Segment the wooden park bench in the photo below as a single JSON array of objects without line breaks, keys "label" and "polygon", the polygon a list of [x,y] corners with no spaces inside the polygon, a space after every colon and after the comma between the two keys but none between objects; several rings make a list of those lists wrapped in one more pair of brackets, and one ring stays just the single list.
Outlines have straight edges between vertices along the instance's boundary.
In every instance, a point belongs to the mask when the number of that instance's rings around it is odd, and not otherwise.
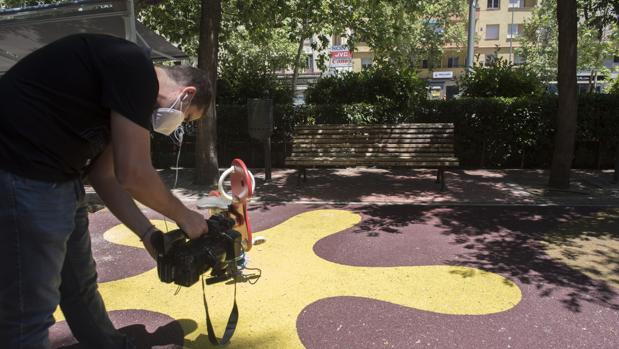
[{"label": "wooden park bench", "polygon": [[369,125],[325,124],[297,126],[293,139],[292,154],[285,159],[286,166],[297,168],[300,182],[302,175],[305,182],[307,178],[306,167],[344,167],[371,166],[384,168],[393,167],[402,167],[432,169],[437,169],[437,183],[441,183],[441,190],[445,190],[445,168],[458,166],[459,162],[454,153],[454,125],[450,123],[411,123],[391,125]]}]

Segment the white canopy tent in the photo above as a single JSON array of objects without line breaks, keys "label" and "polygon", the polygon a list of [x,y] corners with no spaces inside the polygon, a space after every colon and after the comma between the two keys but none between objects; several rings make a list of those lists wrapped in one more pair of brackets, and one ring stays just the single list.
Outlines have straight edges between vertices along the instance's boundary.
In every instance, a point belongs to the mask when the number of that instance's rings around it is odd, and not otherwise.
[{"label": "white canopy tent", "polygon": [[132,0],[118,0],[96,1],[76,1],[54,5],[46,5],[0,10],[0,75],[7,71],[12,65],[31,52],[49,43],[67,35],[75,33],[102,33],[121,37],[134,42],[143,47],[150,49],[152,59],[156,61],[167,60],[177,61],[188,58],[188,56],[159,35],[148,29],[136,20]]}]

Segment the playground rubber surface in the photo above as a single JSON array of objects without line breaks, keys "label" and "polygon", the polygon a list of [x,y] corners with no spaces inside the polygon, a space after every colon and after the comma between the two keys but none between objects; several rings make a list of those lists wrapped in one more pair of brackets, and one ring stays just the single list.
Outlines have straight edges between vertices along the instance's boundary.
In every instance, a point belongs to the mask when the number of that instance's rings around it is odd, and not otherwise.
[{"label": "playground rubber surface", "polygon": [[[503,207],[499,206],[445,207],[406,205],[344,205],[263,203],[249,207],[255,235],[264,236],[267,241],[249,251],[249,267],[261,269],[262,275],[256,284],[239,283],[236,287],[240,318],[229,348],[578,348],[619,348],[619,210],[607,207]],[[93,252],[99,275],[99,288],[116,328],[135,337],[138,348],[208,348],[201,284],[182,289],[158,282],[155,264],[135,237],[104,208],[90,215]],[[234,286],[224,283],[205,287],[216,332],[222,333],[232,306]],[[49,330],[53,348],[77,348],[61,312],[54,313],[57,323]],[[163,229],[175,226],[146,208],[146,215]]]}]

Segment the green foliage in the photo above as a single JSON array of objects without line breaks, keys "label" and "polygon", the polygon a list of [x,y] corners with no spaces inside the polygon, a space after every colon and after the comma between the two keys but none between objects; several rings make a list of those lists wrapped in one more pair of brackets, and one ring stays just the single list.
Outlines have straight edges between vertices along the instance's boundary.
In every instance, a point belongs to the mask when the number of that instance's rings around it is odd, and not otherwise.
[{"label": "green foliage", "polygon": [[201,6],[200,1],[181,0],[175,1],[165,1],[159,2],[154,5],[141,7],[136,17],[144,24],[151,29],[155,31],[174,43],[182,50],[190,56],[197,56]]},{"label": "green foliage", "polygon": [[607,93],[613,95],[614,95],[619,97],[619,77],[617,78],[614,79],[614,80],[608,87]]},{"label": "green foliage", "polygon": [[382,1],[348,0],[349,14],[342,16],[342,20],[347,20],[347,27],[351,28],[350,42],[352,47],[361,42],[368,44],[372,49],[375,55],[375,62],[379,65],[394,66],[400,69],[414,68],[424,59],[434,62],[441,58],[444,49],[447,45],[458,48],[464,47],[466,22],[454,18],[463,18],[462,14],[466,13],[466,2],[449,0],[426,0],[416,1],[404,0]]},{"label": "green foliage", "polygon": [[[306,91],[306,100],[308,104],[318,105],[318,119],[329,122],[339,120],[344,123],[368,122],[393,123],[401,119],[417,105],[424,101],[427,97],[426,82],[416,76],[414,70],[397,70],[390,67],[374,67],[361,72],[347,72],[321,78]],[[338,109],[327,112],[322,112],[321,105],[339,105]]]},{"label": "green foliage", "polygon": [[[396,122],[454,122],[456,131],[456,152],[464,167],[547,167],[551,159],[558,107],[557,96],[543,95],[532,97],[506,98],[464,98],[445,101],[437,100],[428,100],[410,108]],[[577,137],[577,146],[581,155],[575,159],[576,166],[596,166],[595,159],[602,158],[612,159],[615,146],[619,140],[619,98],[609,95],[596,94],[580,96],[579,101]],[[356,104],[322,105],[307,105],[292,110],[297,115],[287,118],[304,124],[325,123],[345,123],[376,124],[385,123],[389,118],[381,108],[381,104],[356,103]]]},{"label": "green foliage", "polygon": [[218,104],[237,104],[244,105],[248,98],[272,98],[276,104],[292,104],[292,94],[288,84],[284,80],[278,79],[275,75],[269,74],[260,75],[250,71],[244,70],[233,73],[225,72],[218,80]]},{"label": "green foliage", "polygon": [[499,57],[491,62],[485,67],[475,65],[473,73],[465,76],[460,81],[460,86],[464,91],[463,95],[469,97],[510,97],[533,96],[544,94],[544,86],[538,77],[529,68],[522,66],[515,66],[509,63],[504,59]]},{"label": "green foliage", "polygon": [[[470,166],[505,167],[547,167],[551,159],[558,107],[558,100],[556,96],[539,96],[541,97],[503,98],[466,98],[448,101],[428,101],[429,107],[422,112],[418,110],[414,121],[427,122],[454,122],[456,131],[456,150],[463,163]],[[584,166],[596,166],[595,159],[605,154],[607,158],[612,158],[614,144],[619,140],[619,103],[619,99],[611,96],[598,94],[579,96],[577,135],[577,146],[584,155],[576,159],[574,164]]]},{"label": "green foliage", "polygon": [[425,108],[417,112],[414,122],[454,122],[456,132],[456,152],[462,163],[468,166],[481,167],[519,167],[524,156],[529,158],[528,164],[536,166],[545,165],[548,159],[552,138],[554,114],[556,116],[556,97],[523,97],[521,98],[464,98],[445,101],[428,101]]},{"label": "green foliage", "polygon": [[[230,104],[222,104],[217,106],[217,115],[218,141],[223,144],[233,142],[241,142],[249,138],[248,127],[247,129],[248,119],[248,113],[246,105]],[[290,141],[296,125],[307,123],[304,119],[307,115],[303,107],[295,106],[288,104],[274,104],[273,113],[273,122],[274,126],[272,138],[272,142],[286,142]]]},{"label": "green foliage", "polygon": [[[553,140],[556,124],[558,101],[557,96],[541,96],[516,98],[465,98],[449,100],[429,100],[414,106],[400,122],[454,122],[455,128],[456,154],[464,167],[523,167],[544,168],[549,165],[552,155]],[[612,165],[619,135],[619,98],[611,95],[596,94],[579,96],[578,124],[576,144],[577,150],[574,162],[576,167],[596,167],[598,157],[602,164]],[[370,124],[383,123],[376,115],[380,105],[364,103],[344,105],[274,105],[274,133],[272,137],[273,144],[289,144],[295,127],[301,124],[332,123],[351,123]],[[239,157],[250,160],[248,149],[252,147],[247,130],[247,108],[243,105],[218,105],[218,147],[221,155]],[[165,144],[154,144],[156,156],[166,156],[170,159],[165,166],[174,164],[174,152],[170,141],[164,138]],[[280,149],[274,156],[273,163],[282,164],[287,152]],[[194,135],[190,132],[186,138],[185,155],[190,153]],[[182,166],[190,166],[194,158],[190,157]]]},{"label": "green foliage", "polygon": [[[619,7],[616,0],[578,0],[578,15],[580,19],[578,23],[578,69],[609,74],[604,65],[604,60],[615,55],[619,55],[619,23],[617,19]],[[523,57],[528,67],[534,71],[546,82],[557,80],[558,42],[558,29],[556,13],[557,9],[557,0],[544,0],[535,9],[532,15],[524,22],[524,31],[520,41],[521,47],[516,49],[517,53]]]},{"label": "green foliage", "polygon": [[294,44],[285,39],[278,38],[275,34],[271,40],[261,43],[254,40],[247,30],[239,26],[236,31],[230,33],[227,41],[221,43],[218,88],[218,103],[225,104],[244,104],[248,98],[256,98],[269,97],[274,99],[275,103],[280,104],[292,103],[292,91],[286,83],[276,77],[275,71],[288,67],[294,58],[295,52]]}]

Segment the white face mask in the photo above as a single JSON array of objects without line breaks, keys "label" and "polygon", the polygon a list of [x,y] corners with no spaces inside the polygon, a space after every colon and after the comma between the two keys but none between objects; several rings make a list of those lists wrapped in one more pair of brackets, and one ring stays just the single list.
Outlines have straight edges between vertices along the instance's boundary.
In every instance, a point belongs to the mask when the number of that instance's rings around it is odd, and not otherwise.
[{"label": "white face mask", "polygon": [[[178,127],[180,127],[185,118],[185,116],[182,110],[182,104],[181,95],[179,95],[175,101],[170,107],[166,108],[157,108],[152,114],[152,119],[153,131],[168,136],[172,134]],[[174,109],[175,105],[180,102],[180,109]]]}]

